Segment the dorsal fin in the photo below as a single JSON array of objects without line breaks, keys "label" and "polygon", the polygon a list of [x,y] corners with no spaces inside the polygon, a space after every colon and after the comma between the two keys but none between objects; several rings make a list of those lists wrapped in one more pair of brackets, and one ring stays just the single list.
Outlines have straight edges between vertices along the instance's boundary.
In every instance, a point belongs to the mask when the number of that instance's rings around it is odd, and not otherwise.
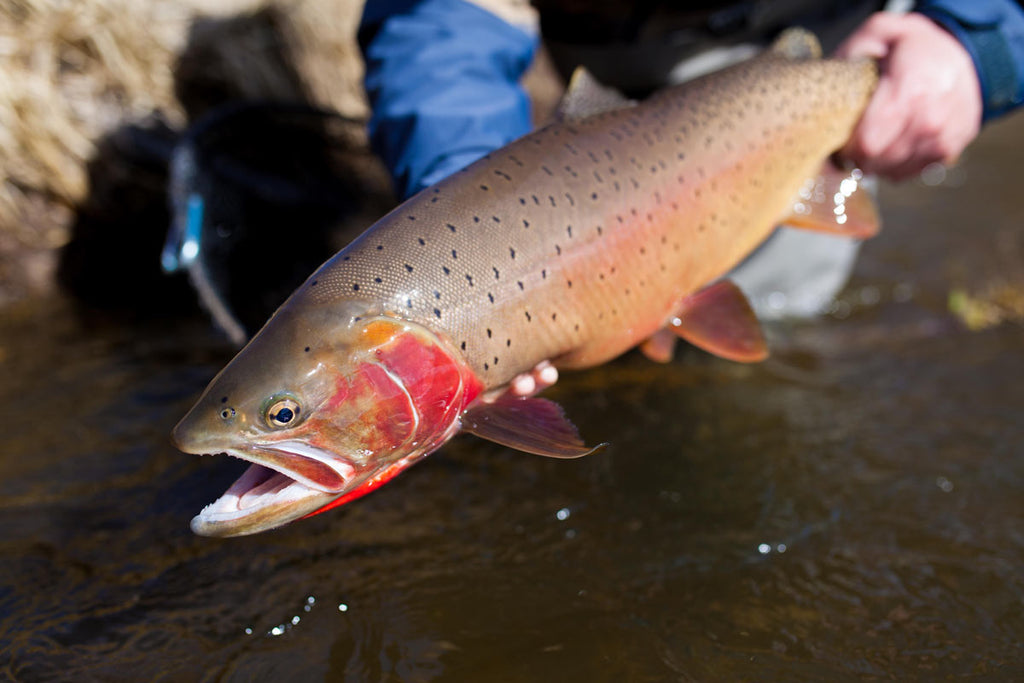
[{"label": "dorsal fin", "polygon": [[607,111],[635,105],[635,101],[628,98],[613,88],[603,85],[584,67],[580,66],[575,69],[556,113],[557,118],[564,120],[580,119]]}]

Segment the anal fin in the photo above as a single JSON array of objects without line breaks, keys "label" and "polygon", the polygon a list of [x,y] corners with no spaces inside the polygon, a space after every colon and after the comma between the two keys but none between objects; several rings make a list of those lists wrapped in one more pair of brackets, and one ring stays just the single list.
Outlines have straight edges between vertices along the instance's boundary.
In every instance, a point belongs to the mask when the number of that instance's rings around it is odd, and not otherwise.
[{"label": "anal fin", "polygon": [[490,402],[483,402],[467,410],[461,417],[462,429],[479,437],[532,454],[557,458],[576,458],[593,453],[603,448],[606,444],[590,447],[584,444],[576,428],[566,417],[563,410],[558,404],[546,399],[533,397],[517,397],[507,393]]},{"label": "anal fin", "polygon": [[779,222],[793,227],[862,239],[874,236],[879,230],[879,217],[873,198],[863,184],[863,176],[860,170],[844,171],[838,168],[830,161],[826,161],[818,175],[807,180],[795,199],[790,213]]},{"label": "anal fin", "polygon": [[739,288],[729,280],[721,280],[684,299],[676,315],[670,322],[668,329],[692,344],[720,357],[741,362],[757,362],[767,357],[768,349],[759,323],[748,301]]}]

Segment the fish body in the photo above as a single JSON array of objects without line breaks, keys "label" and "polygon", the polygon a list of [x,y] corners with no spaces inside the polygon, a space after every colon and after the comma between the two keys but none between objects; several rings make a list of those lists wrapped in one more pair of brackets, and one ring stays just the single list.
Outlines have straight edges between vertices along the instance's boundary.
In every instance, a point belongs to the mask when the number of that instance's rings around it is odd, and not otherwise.
[{"label": "fish body", "polygon": [[[559,120],[496,151],[397,207],[314,273],[214,381],[174,432],[179,447],[193,453],[225,452],[256,463],[224,496],[193,520],[193,530],[214,536],[251,533],[341,504],[387,481],[462,429],[532,452],[565,458],[589,452],[555,405],[540,398],[512,398],[504,391],[511,381],[548,360],[560,368],[583,368],[602,363],[641,343],[652,358],[667,359],[676,334],[737,361],[763,358],[763,340],[738,290],[718,281],[789,216],[797,225],[863,236],[875,229],[873,218],[857,216],[853,179],[818,175],[824,161],[845,142],[872,92],[876,77],[873,64],[818,59],[785,43],[757,58],[660,93],[639,104],[600,99],[579,112],[569,103]],[[592,89],[577,96],[590,102]]]}]

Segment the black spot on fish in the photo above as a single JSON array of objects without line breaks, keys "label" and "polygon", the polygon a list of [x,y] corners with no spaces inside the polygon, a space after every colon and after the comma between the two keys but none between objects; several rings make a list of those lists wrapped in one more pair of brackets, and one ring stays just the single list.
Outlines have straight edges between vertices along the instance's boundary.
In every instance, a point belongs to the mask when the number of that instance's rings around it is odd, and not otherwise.
[{"label": "black spot on fish", "polygon": [[406,302],[407,308],[413,308],[413,303],[411,298],[407,298]]},{"label": "black spot on fish", "polygon": [[440,291],[436,290],[433,291],[433,292],[435,299],[439,300],[441,298],[441,294]]},{"label": "black spot on fish", "polygon": [[552,207],[557,207],[556,202],[553,196],[549,195],[549,200]]},{"label": "black spot on fish", "polygon": [[471,275],[467,274],[466,273],[465,277],[470,287],[474,286],[473,283],[473,279]]},{"label": "black spot on fish", "polygon": [[443,273],[447,276],[448,275],[450,275],[450,269],[446,266],[442,266]]},{"label": "black spot on fish", "polygon": [[542,269],[542,279],[546,279],[546,275],[547,275],[546,269]]},{"label": "black spot on fish", "polygon": [[489,339],[492,338],[492,330],[489,328],[487,328],[486,331],[487,336]]},{"label": "black spot on fish", "polygon": [[530,225],[530,223],[525,219],[524,218],[523,223],[525,229],[529,229]]},{"label": "black spot on fish", "polygon": [[484,191],[489,191],[489,187],[486,185],[481,184],[479,187]]},{"label": "black spot on fish", "polygon": [[552,321],[556,321],[557,317],[557,313],[552,313],[551,315],[551,319]]},{"label": "black spot on fish", "polygon": [[441,317],[441,312],[438,308],[434,308],[433,311],[435,315],[436,318],[440,319]]},{"label": "black spot on fish", "polygon": [[359,291],[360,287],[359,284],[353,284],[352,287],[353,291]]},{"label": "black spot on fish", "polygon": [[375,277],[374,279],[375,283],[379,283],[378,284],[382,283],[382,278],[378,277]]},{"label": "black spot on fish", "polygon": [[567,227],[567,234],[569,239],[572,239],[572,227],[573,226],[569,225]]},{"label": "black spot on fish", "polygon": [[500,223],[501,222],[499,217],[497,216],[492,216],[492,220],[496,223]]},{"label": "black spot on fish", "polygon": [[496,356],[495,355],[493,362],[495,366],[499,363],[499,358]]},{"label": "black spot on fish", "polygon": [[416,220],[416,216],[412,215],[408,215],[407,217],[409,221],[414,221]]},{"label": "black spot on fish", "polygon": [[516,256],[516,252],[514,248],[510,247],[510,258],[515,261]]},{"label": "black spot on fish", "polygon": [[522,281],[517,281],[517,284],[519,288],[521,291],[524,290],[524,285]]},{"label": "black spot on fish", "polygon": [[318,284],[318,280],[313,280],[310,284],[311,287],[315,286]]},{"label": "black spot on fish", "polygon": [[598,199],[598,195],[596,192],[592,192],[591,194],[591,198],[592,200],[596,200]]},{"label": "black spot on fish", "polygon": [[421,237],[417,239],[419,240],[418,241],[421,246],[423,246],[426,244],[425,240]]},{"label": "black spot on fish", "polygon": [[447,226],[452,233],[455,233],[456,231],[456,227],[453,225],[449,223]]},{"label": "black spot on fish", "polygon": [[479,223],[480,221],[480,220],[479,216],[474,216],[473,219],[474,223]]},{"label": "black spot on fish", "polygon": [[552,171],[545,165],[540,166],[542,169],[547,175],[552,176],[554,175]]},{"label": "black spot on fish", "polygon": [[413,271],[413,266],[409,264],[404,264],[404,268],[408,271],[406,272],[412,273]]},{"label": "black spot on fish", "polygon": [[540,203],[538,197],[535,195],[531,195],[532,198],[535,204],[539,206]]},{"label": "black spot on fish", "polygon": [[311,347],[307,346],[305,347],[304,348],[304,352],[309,353],[311,349]]},{"label": "black spot on fish", "polygon": [[454,249],[451,250],[452,257],[453,259],[457,259],[457,251]]},{"label": "black spot on fish", "polygon": [[506,346],[509,347],[511,346],[512,341],[509,337],[506,341]]},{"label": "black spot on fish", "polygon": [[489,371],[490,368],[488,363],[485,362],[484,365],[484,369],[485,371]]},{"label": "black spot on fish", "polygon": [[566,280],[568,288],[572,288],[573,285],[572,280]]},{"label": "black spot on fish", "polygon": [[461,350],[464,351],[466,350],[467,346],[466,341],[462,341],[460,345]]},{"label": "black spot on fish", "polygon": [[[227,403],[229,397],[225,396],[221,398],[220,401],[222,404]],[[308,351],[308,346],[307,349]]]},{"label": "black spot on fish", "polygon": [[494,304],[495,299],[492,293],[489,292],[487,296],[488,296],[490,303]]},{"label": "black spot on fish", "polygon": [[519,201],[521,205],[525,205],[526,204],[526,200],[524,197],[520,197],[519,200]]},{"label": "black spot on fish", "polygon": [[528,322],[532,322],[532,317],[529,311],[525,311],[525,316]]},{"label": "black spot on fish", "polygon": [[377,250],[380,251],[384,248],[382,244],[378,244],[376,247]]},{"label": "black spot on fish", "polygon": [[499,270],[496,267],[492,267],[495,277],[495,279],[500,279],[500,274]]},{"label": "black spot on fish", "polygon": [[556,254],[560,256],[562,251],[560,245],[556,244],[555,246]]}]

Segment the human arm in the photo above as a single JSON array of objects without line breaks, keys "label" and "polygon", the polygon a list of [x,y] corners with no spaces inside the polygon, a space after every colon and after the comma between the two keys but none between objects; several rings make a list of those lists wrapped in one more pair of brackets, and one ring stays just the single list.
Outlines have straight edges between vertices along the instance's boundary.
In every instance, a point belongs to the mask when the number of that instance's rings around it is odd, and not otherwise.
[{"label": "human arm", "polygon": [[486,154],[531,130],[529,99],[518,82],[532,60],[538,41],[536,29],[527,22],[516,24],[465,0],[377,0],[367,3],[358,37],[366,62],[366,88],[373,111],[369,126],[371,143],[388,168],[402,197],[408,197]]},{"label": "human arm", "polygon": [[976,136],[983,122],[1015,108],[1024,100],[1024,13],[1018,5],[1008,0],[985,0],[970,2],[940,1],[919,3],[917,11],[906,15],[879,13],[870,18],[837,49],[837,56],[848,58],[869,57],[878,59],[881,73],[878,88],[842,154],[867,170],[895,179],[911,177],[933,162],[952,163]]}]

